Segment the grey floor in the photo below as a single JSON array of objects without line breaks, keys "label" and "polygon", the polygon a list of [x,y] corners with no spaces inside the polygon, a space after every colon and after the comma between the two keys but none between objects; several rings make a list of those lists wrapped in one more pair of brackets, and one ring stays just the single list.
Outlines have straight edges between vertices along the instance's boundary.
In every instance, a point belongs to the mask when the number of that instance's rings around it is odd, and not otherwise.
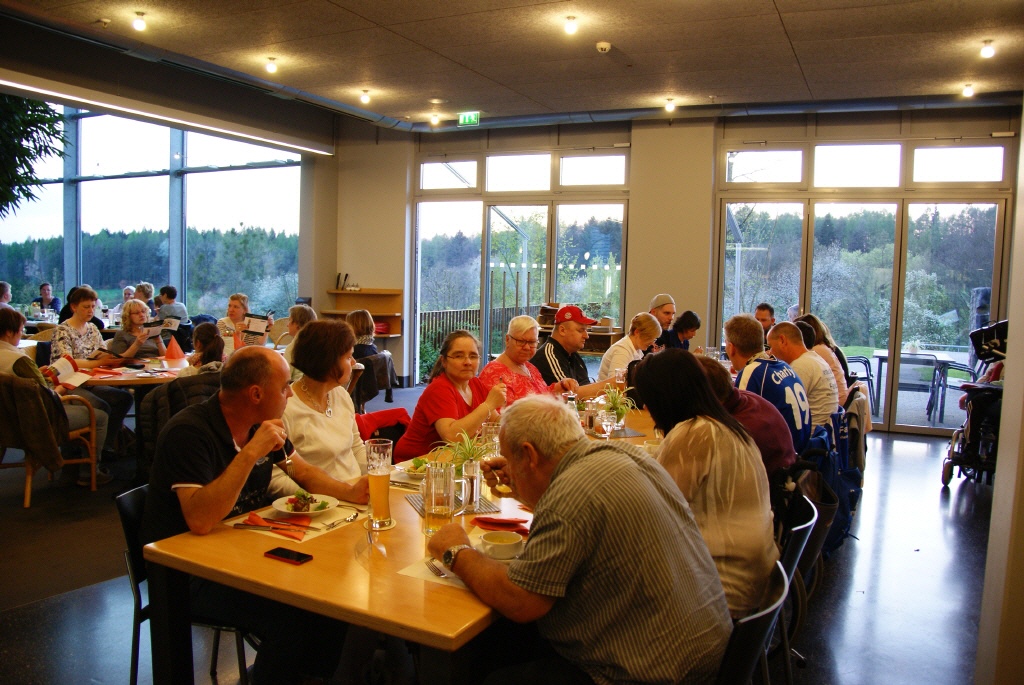
[{"label": "grey floor", "polygon": [[[818,684],[921,683],[958,685],[972,681],[992,487],[955,479],[948,490],[940,487],[940,464],[946,448],[944,439],[871,435],[863,499],[853,525],[853,535],[826,563],[819,589],[811,599],[808,619],[793,645],[808,658],[808,666],[796,674],[797,682]],[[37,475],[32,509],[21,509],[22,470],[0,471],[0,511],[5,521],[5,548],[0,560],[0,681],[14,683],[124,683],[128,679],[131,636],[131,597],[121,558],[123,540],[111,496],[130,486],[131,464],[114,463],[121,478],[93,493]],[[209,682],[210,634],[194,629],[196,683]],[[233,649],[227,640],[220,653],[218,670],[222,684],[239,681]],[[394,406],[375,400],[369,410],[414,404],[419,391],[399,390]],[[150,683],[148,634],[143,630],[140,683]],[[773,679],[782,682],[778,664],[773,664]]]}]

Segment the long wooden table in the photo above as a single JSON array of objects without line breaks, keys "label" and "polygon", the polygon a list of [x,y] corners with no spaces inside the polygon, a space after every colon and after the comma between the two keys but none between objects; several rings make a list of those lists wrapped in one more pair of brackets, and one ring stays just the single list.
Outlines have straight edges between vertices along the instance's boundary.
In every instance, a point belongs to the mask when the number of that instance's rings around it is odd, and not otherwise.
[{"label": "long wooden table", "polygon": [[[220,525],[207,535],[183,534],[147,545],[143,553],[149,564],[149,587],[154,683],[193,683],[193,667],[187,579],[189,574],[423,645],[421,657],[444,668],[444,654],[456,651],[494,622],[498,615],[467,590],[402,575],[398,571],[423,559],[427,553],[419,515],[405,499],[410,490],[391,488],[391,513],[397,524],[394,529],[368,535],[363,526],[363,518],[302,543]],[[298,567],[263,557],[264,552],[279,545],[314,555],[314,560]],[[505,516],[524,516],[515,499],[495,499]],[[471,516],[460,517],[467,529]]]}]

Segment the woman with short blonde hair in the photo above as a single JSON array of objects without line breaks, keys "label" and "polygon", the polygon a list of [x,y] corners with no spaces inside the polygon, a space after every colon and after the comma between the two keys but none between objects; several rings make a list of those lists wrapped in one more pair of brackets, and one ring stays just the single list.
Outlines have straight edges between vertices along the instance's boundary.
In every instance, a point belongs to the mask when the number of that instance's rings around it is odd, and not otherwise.
[{"label": "woman with short blonde hair", "polygon": [[631,321],[628,334],[611,346],[603,355],[598,376],[599,380],[614,378],[616,369],[627,369],[630,362],[642,359],[644,350],[651,346],[663,331],[656,317],[646,312],[642,312],[635,315]]},{"label": "woman with short blonde hair", "polygon": [[148,306],[137,298],[125,303],[122,309],[121,329],[108,344],[108,350],[127,358],[157,357],[166,355],[166,348],[161,336],[157,335],[152,338],[148,338],[148,329],[143,325],[150,320],[150,312]]},{"label": "woman with short blonde hair", "polygon": [[222,336],[238,334],[242,345],[265,345],[271,328],[273,324],[273,318],[268,312],[266,332],[261,335],[243,332],[246,316],[249,312],[249,297],[242,293],[233,293],[229,298],[226,316],[217,321],[217,326]]}]

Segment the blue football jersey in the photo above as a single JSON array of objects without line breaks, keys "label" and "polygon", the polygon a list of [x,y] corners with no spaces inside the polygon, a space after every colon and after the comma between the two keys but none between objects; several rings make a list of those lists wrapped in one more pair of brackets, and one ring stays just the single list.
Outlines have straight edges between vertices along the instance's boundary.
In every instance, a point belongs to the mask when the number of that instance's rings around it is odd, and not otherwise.
[{"label": "blue football jersey", "polygon": [[736,387],[759,395],[778,408],[786,421],[792,434],[796,450],[799,454],[805,449],[811,433],[811,413],[806,391],[794,370],[786,363],[778,360],[761,358],[752,360],[741,370],[736,379]]}]

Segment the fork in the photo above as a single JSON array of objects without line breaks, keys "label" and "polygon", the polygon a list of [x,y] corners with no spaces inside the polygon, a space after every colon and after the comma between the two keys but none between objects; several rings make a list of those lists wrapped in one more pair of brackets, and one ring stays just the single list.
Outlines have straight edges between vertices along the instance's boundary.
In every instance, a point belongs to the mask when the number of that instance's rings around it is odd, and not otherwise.
[{"label": "fork", "polygon": [[425,564],[430,571],[436,576],[442,578],[448,577],[448,574],[436,565],[436,561],[433,557],[429,557],[424,560]]}]

